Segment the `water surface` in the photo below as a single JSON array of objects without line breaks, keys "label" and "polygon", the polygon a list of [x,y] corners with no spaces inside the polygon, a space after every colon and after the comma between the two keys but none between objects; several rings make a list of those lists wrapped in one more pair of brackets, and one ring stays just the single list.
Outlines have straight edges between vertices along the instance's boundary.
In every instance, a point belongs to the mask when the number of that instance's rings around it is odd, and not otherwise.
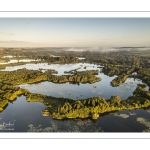
[{"label": "water surface", "polygon": [[[150,131],[150,110],[139,109],[130,111],[127,110],[123,111],[115,112],[108,114],[101,115],[99,119],[94,121],[90,119],[76,119],[68,120],[70,119],[62,120],[55,120],[50,117],[46,117],[42,116],[41,111],[47,107],[43,104],[38,102],[27,102],[25,96],[21,96],[16,99],[13,103],[9,103],[7,107],[6,107],[4,111],[0,112],[0,124],[7,123],[15,120],[14,125],[14,130],[8,131],[4,130],[0,130],[0,132],[46,132],[137,132]],[[29,64],[17,66],[8,67],[4,70],[9,71],[20,69],[24,68],[37,70],[41,68],[44,70],[47,69],[54,69],[58,71],[58,75],[64,74],[64,71],[69,71],[74,69],[78,69],[78,71],[98,69],[100,72],[97,76],[103,79],[99,82],[91,84],[88,83],[84,84],[70,84],[72,83],[57,84],[49,82],[43,82],[36,84],[30,84],[18,85],[22,88],[25,88],[35,93],[39,93],[53,96],[58,97],[66,97],[76,99],[74,100],[98,96],[108,99],[113,95],[120,95],[121,99],[125,99],[130,96],[137,86],[137,84],[142,83],[140,79],[129,78],[121,85],[117,87],[111,87],[110,82],[117,76],[110,77],[102,73],[102,68],[97,68],[97,65],[90,64],[86,63],[72,64],[53,64],[49,65],[46,63],[40,63],[36,64]],[[86,69],[83,68],[86,66]],[[145,88],[148,89],[148,86]]]},{"label": "water surface", "polygon": [[115,112],[108,114],[101,115],[99,119],[98,120],[84,119],[76,119],[68,120],[70,119],[62,120],[56,120],[49,117],[42,116],[41,111],[47,107],[42,104],[43,103],[35,102],[27,102],[25,96],[22,96],[17,98],[17,100],[12,103],[9,103],[9,104],[4,111],[0,113],[0,124],[7,123],[8,123],[15,120],[13,130],[0,130],[0,132],[137,132],[150,131],[150,109],[146,110],[142,109],[140,109],[129,111],[126,110],[124,111]]},{"label": "water surface", "polygon": [[[13,59],[7,62],[0,63],[1,64],[9,64],[13,63],[26,62],[39,61],[41,60],[28,59],[17,59],[19,60],[15,59]],[[10,71],[10,70],[9,69],[9,71]]]},{"label": "water surface", "polygon": [[[118,95],[122,98],[120,99],[125,99],[132,95],[133,91],[137,88],[137,84],[141,84],[143,82],[141,80],[132,78],[128,78],[124,83],[117,87],[111,87],[110,83],[116,76],[110,77],[102,73],[102,68],[96,68],[99,66],[95,65],[86,63],[70,64],[55,64],[49,65],[45,63],[43,64],[34,64],[26,65],[27,69],[37,69],[41,67],[43,67],[43,69],[54,69],[59,72],[58,73],[57,75],[63,75],[65,71],[69,71],[74,69],[78,69],[78,71],[91,70],[99,70],[99,74],[95,76],[102,78],[102,81],[91,84],[87,83],[73,84],[68,82],[66,83],[60,84],[48,82],[43,82],[36,84],[27,84],[19,85],[19,87],[28,89],[31,92],[43,94],[56,97],[63,97],[77,99],[86,99],[86,98],[98,96],[103,97],[107,99],[111,99],[109,98],[114,95]],[[146,86],[146,89],[148,89],[148,86]],[[83,68],[86,66],[86,69]],[[13,68],[17,68],[13,67],[11,68]]]}]

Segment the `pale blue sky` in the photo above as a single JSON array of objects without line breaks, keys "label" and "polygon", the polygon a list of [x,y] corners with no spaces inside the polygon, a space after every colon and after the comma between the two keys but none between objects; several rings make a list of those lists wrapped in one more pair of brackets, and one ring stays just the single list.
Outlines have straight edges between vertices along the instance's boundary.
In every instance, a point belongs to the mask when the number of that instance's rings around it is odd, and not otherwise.
[{"label": "pale blue sky", "polygon": [[150,18],[0,18],[0,47],[33,47],[31,46],[40,47],[70,47],[102,47],[125,46],[150,46]]}]

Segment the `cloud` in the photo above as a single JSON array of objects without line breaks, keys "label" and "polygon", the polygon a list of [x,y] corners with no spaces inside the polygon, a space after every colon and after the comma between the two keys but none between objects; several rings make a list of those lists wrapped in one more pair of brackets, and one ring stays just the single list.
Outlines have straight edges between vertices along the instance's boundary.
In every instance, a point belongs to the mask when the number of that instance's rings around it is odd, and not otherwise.
[{"label": "cloud", "polygon": [[85,51],[87,49],[81,48],[70,48],[66,49],[66,51]]},{"label": "cloud", "polygon": [[77,52],[82,51],[80,52],[88,50],[89,51],[97,51],[106,52],[113,51],[117,51],[118,49],[112,47],[108,47],[104,46],[106,47],[102,46],[104,47],[95,46],[93,47],[76,47],[66,48],[68,49],[65,48],[66,51],[79,51]]}]

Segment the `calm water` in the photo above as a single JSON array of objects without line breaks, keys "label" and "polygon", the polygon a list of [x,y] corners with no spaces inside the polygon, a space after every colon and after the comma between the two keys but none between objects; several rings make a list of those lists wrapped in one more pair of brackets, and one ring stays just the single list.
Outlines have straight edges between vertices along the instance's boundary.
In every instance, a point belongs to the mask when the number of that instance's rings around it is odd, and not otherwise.
[{"label": "calm water", "polygon": [[18,59],[14,59],[12,60],[8,61],[10,62],[6,62],[0,63],[1,64],[8,64],[12,63],[25,62],[38,61],[40,60],[28,59],[24,59],[16,60]]},{"label": "calm water", "polygon": [[[97,65],[90,64],[86,63],[82,64],[84,63],[68,64],[54,64],[48,65],[48,63],[39,63],[35,64],[28,64],[16,66],[12,66],[6,67],[7,68],[0,71],[12,71],[25,68],[31,70],[36,70],[43,69],[43,73],[46,69],[54,69],[59,72],[58,73],[57,75],[63,75],[64,73],[64,71],[68,71],[73,70],[78,68],[78,71],[89,70],[95,70],[99,69],[99,70],[101,69],[97,68]],[[87,68],[88,69],[84,69],[85,65]]]},{"label": "calm water", "polygon": [[4,111],[0,113],[0,124],[12,122],[14,121],[14,125],[13,130],[0,130],[0,132],[41,132],[39,131],[46,132],[142,132],[145,130],[150,131],[150,110],[143,110],[143,109],[128,111],[121,111],[103,115],[98,120],[94,121],[87,119],[81,120],[83,119],[65,120],[61,121],[59,120],[55,120],[50,117],[43,117],[40,111],[46,108],[42,103],[34,102],[30,103],[26,101],[26,96],[22,96],[17,98],[17,100],[12,103],[9,103],[9,104]]},{"label": "calm water", "polygon": [[[14,121],[14,130],[2,130],[0,126],[0,132],[40,132],[38,131],[47,132],[135,132],[150,131],[150,110],[141,109],[129,111],[121,111],[103,115],[98,120],[94,121],[88,119],[80,120],[82,119],[66,120],[55,120],[50,117],[43,117],[40,111],[47,107],[42,103],[34,102],[30,103],[26,101],[26,96],[21,96],[16,99],[13,103],[9,103],[5,110],[0,113],[0,124],[1,126],[4,122],[7,124]],[[120,95],[121,98],[124,99],[131,95],[135,89],[138,83],[143,83],[139,80],[131,78],[127,79],[125,83],[124,83],[118,87],[111,87],[110,82],[117,76],[109,77],[101,73],[97,75],[103,79],[101,81],[93,84],[79,84],[81,85],[67,83],[63,84],[56,84],[49,82],[43,82],[36,84],[31,84],[19,85],[20,87],[28,89],[32,92],[50,95],[57,97],[66,97],[76,99],[83,99],[96,96],[104,97],[107,99],[109,99],[111,95]],[[69,71],[75,69],[80,68],[79,71],[85,70],[84,67],[85,65],[87,70],[97,69],[101,71],[102,70],[95,65],[91,64],[81,64],[83,63],[75,64],[58,64],[48,65],[47,63],[42,64],[28,64],[19,66],[9,67],[6,68],[7,71],[20,69],[25,67],[28,69],[37,69],[41,68],[46,69],[54,69],[58,71],[58,75],[64,74],[64,71]]]},{"label": "calm water", "polygon": [[[50,96],[59,97],[63,97],[77,99],[86,99],[86,98],[98,96],[103,97],[106,99],[111,99],[109,98],[113,95],[118,95],[122,98],[120,99],[125,99],[132,95],[133,91],[136,89],[137,85],[138,84],[143,82],[139,79],[129,78],[121,85],[117,87],[111,87],[110,82],[117,76],[110,77],[101,73],[99,73],[100,74],[96,76],[102,78],[102,81],[91,84],[87,83],[85,84],[79,83],[81,84],[73,84],[69,83],[57,84],[49,82],[43,82],[36,84],[30,84],[18,85],[22,88],[25,88],[32,92],[49,95]],[[60,75],[64,74],[64,71],[68,71],[79,68],[78,71],[89,70],[97,70],[97,69],[101,72],[103,68],[99,69],[96,65],[86,63],[84,64],[81,63],[77,64],[63,64],[59,65],[59,64],[48,65],[45,63],[46,64],[42,64],[26,65],[27,69],[33,69],[33,65],[34,69],[38,69],[38,67],[48,68],[57,70],[58,71],[58,75]],[[15,67],[11,67],[11,69],[15,69]],[[84,66],[86,66],[86,69],[84,69]],[[148,89],[148,86],[145,88]]]}]

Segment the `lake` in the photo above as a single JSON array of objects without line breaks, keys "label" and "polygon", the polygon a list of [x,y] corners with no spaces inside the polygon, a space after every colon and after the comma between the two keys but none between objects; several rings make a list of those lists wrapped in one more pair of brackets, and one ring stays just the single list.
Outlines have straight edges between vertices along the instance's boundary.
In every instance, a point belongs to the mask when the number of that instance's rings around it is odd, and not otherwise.
[{"label": "lake", "polygon": [[[4,111],[0,112],[0,124],[14,122],[14,128],[11,130],[2,130],[1,128],[0,132],[136,132],[149,131],[150,125],[149,114],[150,116],[150,110],[139,109],[130,111],[123,111],[115,112],[108,114],[101,115],[99,119],[94,121],[89,119],[57,120],[42,115],[41,111],[47,107],[43,104],[38,102],[27,102],[25,96],[21,96],[7,106]],[[5,71],[10,71],[19,69],[24,68],[37,70],[41,68],[45,71],[45,69],[55,69],[59,73],[56,75],[63,75],[64,71],[68,71],[78,69],[78,71],[89,70],[98,70],[101,72],[97,76],[103,79],[99,82],[91,84],[88,83],[84,84],[73,84],[69,83],[59,84],[52,83],[47,81],[35,84],[30,84],[18,85],[19,87],[27,89],[32,92],[44,94],[49,95],[56,97],[63,97],[76,99],[83,99],[91,97],[99,96],[109,100],[112,95],[120,95],[121,99],[125,99],[130,96],[137,86],[137,84],[142,83],[140,79],[129,78],[121,85],[117,87],[111,87],[110,82],[117,76],[110,77],[102,73],[102,68],[97,68],[97,65],[87,63],[65,64],[53,64],[49,65],[46,63],[40,63],[36,64],[29,64],[17,66],[10,67],[6,67]],[[145,87],[148,89],[148,86]]]},{"label": "lake", "polygon": [[0,130],[0,132],[135,132],[150,131],[150,121],[149,117],[150,113],[150,109],[147,110],[141,109],[129,111],[125,110],[125,111],[114,112],[109,114],[105,114],[99,118],[100,119],[94,121],[89,119],[78,119],[68,120],[70,119],[62,120],[57,120],[53,119],[50,117],[43,117],[40,111],[46,108],[42,103],[37,102],[33,102],[31,103],[26,101],[26,97],[25,96],[21,96],[16,99],[13,103],[9,103],[9,104],[5,109],[4,111],[0,113],[0,124],[12,122],[14,121],[14,127],[10,130]]}]

